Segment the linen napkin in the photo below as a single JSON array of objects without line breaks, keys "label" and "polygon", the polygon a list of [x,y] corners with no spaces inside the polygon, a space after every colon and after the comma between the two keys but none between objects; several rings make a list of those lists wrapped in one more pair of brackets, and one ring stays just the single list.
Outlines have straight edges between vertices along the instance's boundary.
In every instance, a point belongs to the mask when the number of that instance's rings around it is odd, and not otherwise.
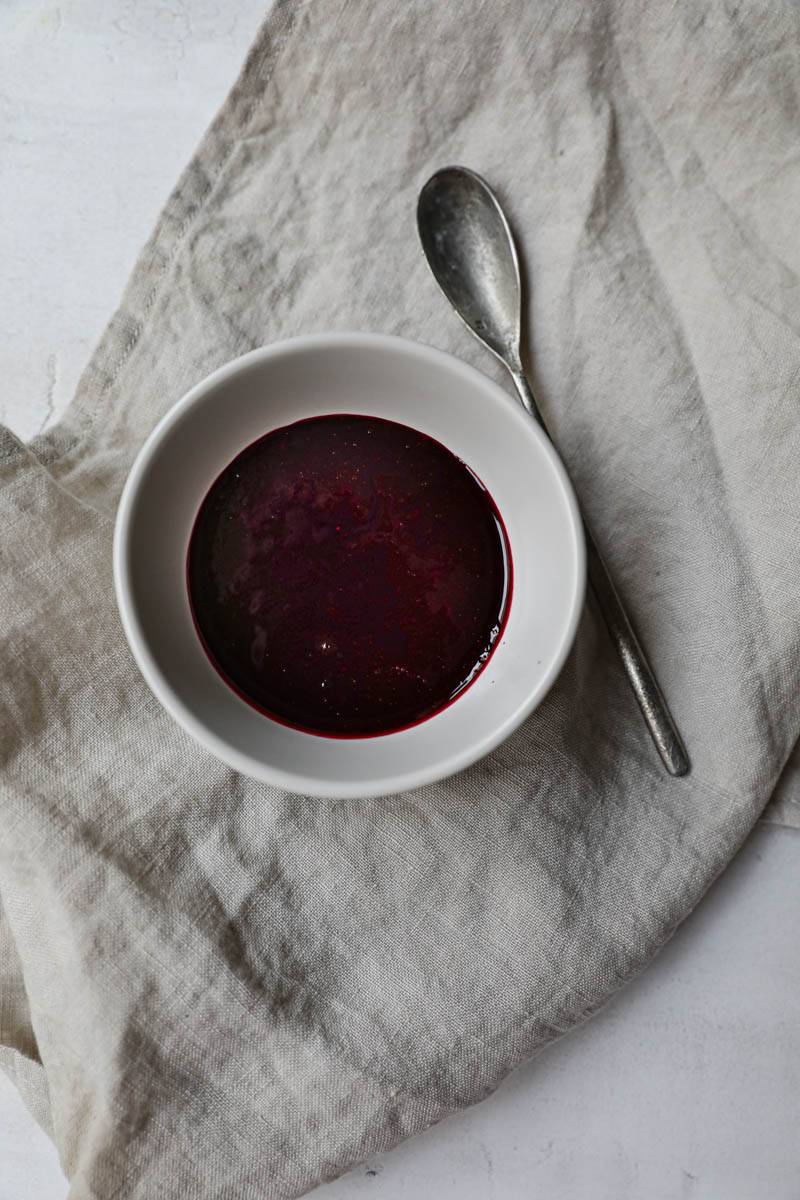
[{"label": "linen napkin", "polygon": [[[514,1065],[590,1014],[652,957],[731,858],[774,791],[798,737],[800,262],[794,203],[800,191],[798,15],[774,4],[574,2],[286,0],[273,4],[236,85],[169,200],[64,421],[26,447],[6,430],[0,440],[1,649],[0,1060],[56,1142],[75,1198],[293,1197],[493,1090]],[[220,363],[263,342],[314,329],[375,329],[443,346],[501,380],[501,371],[450,315],[416,245],[415,195],[431,171],[451,161],[473,166],[497,186],[520,238],[532,287],[527,326],[536,387],[574,482],[690,749],[693,771],[682,781],[665,776],[596,611],[588,602],[573,654],[551,694],[525,725],[490,757],[444,783],[377,801],[323,801],[252,783],[209,757],[164,715],[139,676],[120,630],[109,571],[114,511],[127,470],[152,425],[188,387]],[[796,806],[798,769],[790,764],[782,784],[784,814]]]}]

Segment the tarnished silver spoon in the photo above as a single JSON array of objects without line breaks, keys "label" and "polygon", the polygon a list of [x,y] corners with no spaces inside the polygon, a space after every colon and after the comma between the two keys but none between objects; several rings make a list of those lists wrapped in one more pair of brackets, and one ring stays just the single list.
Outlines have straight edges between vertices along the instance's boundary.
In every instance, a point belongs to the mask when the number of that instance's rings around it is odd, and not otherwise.
[{"label": "tarnished silver spoon", "polygon": [[[522,365],[520,349],[522,294],[518,257],[509,225],[492,189],[479,175],[463,167],[447,167],[435,173],[423,187],[418,200],[417,221],[420,239],[431,270],[451,304],[473,334],[491,350],[509,370],[523,406],[546,428]],[[589,529],[585,527],[589,580],[612,639],[618,651],[649,730],[666,769],[676,777],[690,770],[687,754],[663,696]]]}]

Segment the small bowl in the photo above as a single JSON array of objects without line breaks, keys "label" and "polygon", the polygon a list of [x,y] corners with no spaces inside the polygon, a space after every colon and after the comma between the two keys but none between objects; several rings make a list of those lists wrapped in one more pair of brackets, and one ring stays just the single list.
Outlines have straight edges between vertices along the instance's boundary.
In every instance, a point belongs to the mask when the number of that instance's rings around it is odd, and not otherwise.
[{"label": "small bowl", "polygon": [[[334,797],[385,795],[429,783],[464,768],[496,747],[535,709],[557,676],[574,641],[585,588],[585,546],[576,499],[560,460],[540,428],[509,394],[471,367],[441,351],[396,337],[359,333],[304,336],[257,350],[221,367],[182,398],[152,431],[133,465],[119,504],[114,537],[114,572],[117,600],[126,636],[145,679],[165,708],[198,742],[230,766],[255,779],[300,793]],[[397,420],[437,439],[471,467],[490,492],[505,524],[513,562],[513,594],[508,619],[499,644],[475,682],[448,707],[409,729],[366,738],[329,738],[290,728],[258,712],[228,687],[209,661],[193,625],[185,577],[188,542],[198,509],[215,477],[245,446],[274,428],[326,413],[362,414]]]}]

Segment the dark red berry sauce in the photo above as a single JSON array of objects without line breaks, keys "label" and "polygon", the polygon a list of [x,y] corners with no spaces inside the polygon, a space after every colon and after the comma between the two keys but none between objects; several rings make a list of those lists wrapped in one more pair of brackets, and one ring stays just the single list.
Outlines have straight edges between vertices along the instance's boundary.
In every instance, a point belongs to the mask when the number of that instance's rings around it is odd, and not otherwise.
[{"label": "dark red berry sauce", "polygon": [[273,431],[247,447],[221,473],[203,501],[190,540],[187,569],[191,605],[198,633],[212,662],[229,685],[260,711],[288,725],[330,736],[368,736],[393,732],[429,717],[452,701],[481,671],[502,631],[511,596],[511,560],[503,525],[489,494],[469,468],[438,442],[400,423],[371,417],[335,415],[304,420]]}]

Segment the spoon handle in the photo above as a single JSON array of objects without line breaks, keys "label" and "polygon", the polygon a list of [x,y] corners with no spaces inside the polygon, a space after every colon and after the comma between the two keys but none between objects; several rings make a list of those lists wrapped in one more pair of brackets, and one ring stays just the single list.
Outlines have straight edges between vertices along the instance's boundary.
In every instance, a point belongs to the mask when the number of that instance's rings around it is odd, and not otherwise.
[{"label": "spoon handle", "polygon": [[[688,755],[659,686],[635,633],[602,557],[584,518],[588,577],[611,638],[619,654],[653,741],[667,771],[674,776],[685,775],[689,769]],[[540,424],[547,431],[523,368],[508,366],[523,405]]]}]

